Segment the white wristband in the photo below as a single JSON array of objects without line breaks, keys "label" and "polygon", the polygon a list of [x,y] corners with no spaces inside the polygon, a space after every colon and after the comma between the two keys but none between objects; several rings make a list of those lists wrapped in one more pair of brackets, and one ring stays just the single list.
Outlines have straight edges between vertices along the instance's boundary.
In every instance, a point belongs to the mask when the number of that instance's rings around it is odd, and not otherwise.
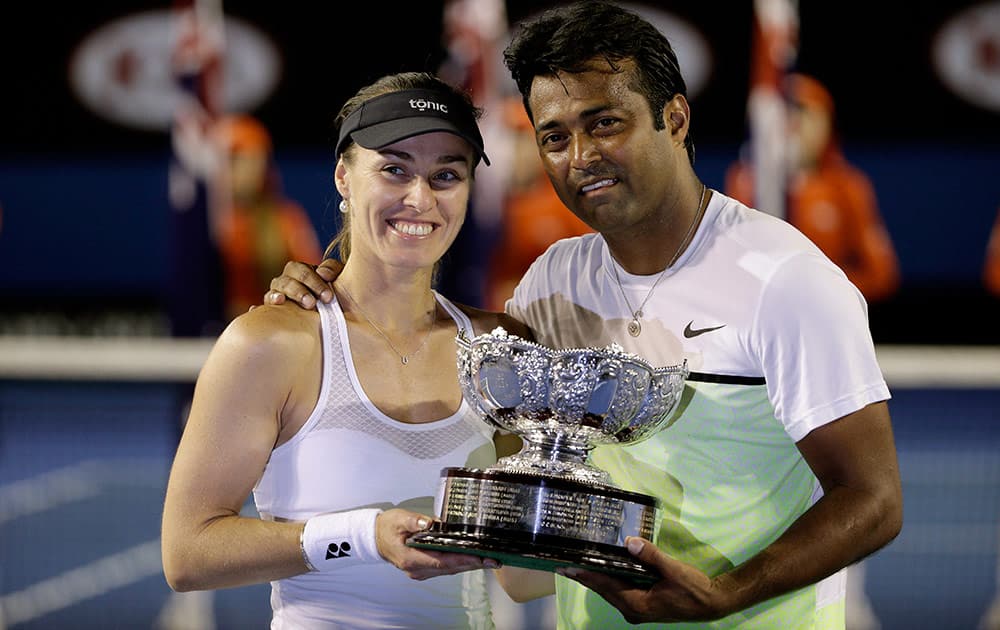
[{"label": "white wristband", "polygon": [[377,549],[375,530],[375,519],[382,510],[378,509],[361,509],[346,512],[326,514],[313,517],[307,520],[300,539],[303,556],[308,567],[314,571],[329,571],[367,563],[384,561]]}]

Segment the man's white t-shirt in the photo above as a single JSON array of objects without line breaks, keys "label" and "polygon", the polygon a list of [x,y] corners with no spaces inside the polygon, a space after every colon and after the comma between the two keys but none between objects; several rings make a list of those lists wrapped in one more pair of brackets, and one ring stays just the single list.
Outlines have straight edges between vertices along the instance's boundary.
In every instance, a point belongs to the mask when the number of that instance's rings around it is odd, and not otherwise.
[{"label": "man's white t-shirt", "polygon": [[[816,428],[890,395],[875,356],[864,299],[839,268],[793,226],[714,191],[692,243],[663,277],[631,275],[614,261],[602,236],[593,234],[558,241],[530,267],[507,305],[508,312],[532,328],[539,343],[556,348],[603,347],[614,342],[657,367],[686,362],[691,372],[680,407],[661,431],[635,445],[596,448],[590,462],[610,472],[616,486],[661,498],[665,509],[656,543],[669,554],[714,576],[742,563],[772,542],[822,494],[821,487],[794,444]],[[829,579],[709,624],[670,624],[669,628],[831,628],[843,625],[844,571]],[[556,579],[560,628],[603,628],[628,625],[618,612],[599,596],[570,580]],[[633,337],[626,331],[633,312],[644,300],[641,335]]]}]

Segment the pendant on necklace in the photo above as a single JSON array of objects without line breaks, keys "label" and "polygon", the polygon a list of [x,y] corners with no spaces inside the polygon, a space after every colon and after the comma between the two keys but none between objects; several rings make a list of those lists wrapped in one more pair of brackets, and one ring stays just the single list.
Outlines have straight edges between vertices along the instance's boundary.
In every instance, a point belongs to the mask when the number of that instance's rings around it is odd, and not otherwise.
[{"label": "pendant on necklace", "polygon": [[408,357],[406,356],[400,356],[401,362],[403,365],[407,365],[408,363]]},{"label": "pendant on necklace", "polygon": [[641,332],[641,325],[638,319],[638,316],[633,316],[633,318],[627,325],[627,330],[629,334],[633,337],[638,337]]}]

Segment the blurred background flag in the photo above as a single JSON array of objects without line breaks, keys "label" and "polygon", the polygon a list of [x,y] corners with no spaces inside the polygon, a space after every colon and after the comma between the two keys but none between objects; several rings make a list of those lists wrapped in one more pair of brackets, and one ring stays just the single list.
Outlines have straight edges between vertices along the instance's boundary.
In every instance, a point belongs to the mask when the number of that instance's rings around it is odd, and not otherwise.
[{"label": "blurred background flag", "polygon": [[460,236],[449,253],[449,264],[445,266],[439,288],[456,299],[471,304],[485,304],[483,279],[486,275],[487,261],[481,252],[491,251],[496,244],[504,209],[504,200],[512,169],[513,139],[502,115],[504,98],[517,92],[502,63],[502,51],[509,40],[509,25],[505,0],[445,0],[442,13],[442,45],[444,56],[436,73],[448,82],[466,89],[476,105],[484,109],[484,115],[479,124],[491,162],[489,167],[480,166],[477,170],[470,210]]},{"label": "blurred background flag", "polygon": [[502,0],[446,0],[443,13],[443,43],[447,55],[438,72],[442,77],[469,90],[475,102],[481,106],[487,105],[498,97],[499,74],[505,71],[498,61],[499,55],[506,42],[508,27],[505,4]]},{"label": "blurred background flag", "polygon": [[788,135],[786,131],[786,104],[782,86],[785,75],[793,69],[797,55],[799,18],[797,0],[754,0],[754,27],[752,39],[750,86],[747,107],[750,140],[748,146],[753,169],[754,207],[783,218],[786,213]]},{"label": "blurred background flag", "polygon": [[509,38],[509,28],[505,2],[501,0],[446,0],[443,12],[443,44],[445,57],[437,73],[448,82],[467,88],[476,105],[486,110],[480,125],[491,160],[491,166],[478,172],[473,204],[475,219],[484,231],[496,226],[502,211],[501,202],[510,166],[510,137],[500,114],[504,97],[517,91],[502,64],[502,51]]},{"label": "blurred background flag", "polygon": [[219,333],[224,322],[222,274],[215,232],[227,207],[224,182],[220,181],[226,170],[221,168],[222,150],[213,139],[212,129],[222,112],[224,57],[224,18],[220,0],[179,0],[173,4],[171,70],[178,89],[171,130],[171,154],[168,179],[169,195],[172,208],[170,276],[167,291],[167,307],[173,336],[208,336]]}]

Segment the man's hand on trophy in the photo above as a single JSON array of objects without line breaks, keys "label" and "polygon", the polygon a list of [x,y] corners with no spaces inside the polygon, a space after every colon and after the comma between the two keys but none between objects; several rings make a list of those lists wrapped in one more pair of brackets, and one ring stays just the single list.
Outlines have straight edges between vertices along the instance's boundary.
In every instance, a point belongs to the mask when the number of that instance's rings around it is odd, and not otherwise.
[{"label": "man's hand on trophy", "polygon": [[724,594],[717,583],[695,567],[671,558],[647,540],[631,536],[626,538],[626,545],[630,553],[637,559],[658,571],[662,577],[656,583],[640,585],[605,573],[590,571],[574,567],[561,568],[557,572],[584,585],[599,594],[620,611],[629,623],[694,621],[714,620],[725,616],[729,611],[723,603],[725,599]]},{"label": "man's hand on trophy", "polygon": [[325,259],[317,266],[295,261],[287,262],[281,275],[271,280],[270,289],[264,296],[264,304],[283,304],[288,298],[306,309],[311,309],[315,307],[317,299],[328,304],[333,298],[332,284],[343,268],[342,262],[332,259]]},{"label": "man's hand on trophy", "polygon": [[404,572],[410,578],[420,580],[472,570],[500,568],[500,563],[493,559],[474,555],[421,549],[410,547],[405,544],[408,537],[413,534],[427,529],[431,523],[431,518],[421,514],[397,508],[382,512],[376,519],[376,542],[378,550],[382,557]]}]

